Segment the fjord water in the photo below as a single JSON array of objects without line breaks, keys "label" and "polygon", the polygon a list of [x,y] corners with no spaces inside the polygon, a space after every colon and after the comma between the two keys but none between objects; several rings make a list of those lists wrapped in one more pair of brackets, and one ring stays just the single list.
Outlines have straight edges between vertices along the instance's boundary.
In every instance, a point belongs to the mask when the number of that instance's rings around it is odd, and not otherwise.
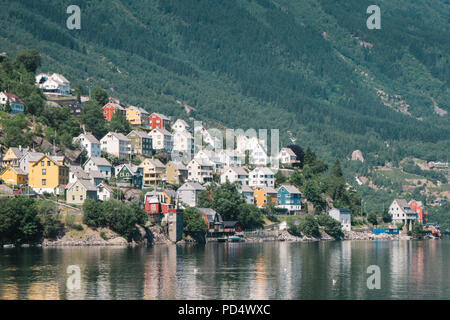
[{"label": "fjord water", "polygon": [[[199,246],[156,245],[149,248],[103,248],[99,247],[0,249],[0,299],[228,299],[450,299],[450,239],[421,241],[354,241],[307,243],[268,242],[262,243],[211,243]],[[367,285],[367,268],[371,265],[379,265],[381,273],[381,289],[368,290]],[[81,289],[69,290],[66,283],[70,275],[66,271],[69,265],[78,265],[81,272]]]}]

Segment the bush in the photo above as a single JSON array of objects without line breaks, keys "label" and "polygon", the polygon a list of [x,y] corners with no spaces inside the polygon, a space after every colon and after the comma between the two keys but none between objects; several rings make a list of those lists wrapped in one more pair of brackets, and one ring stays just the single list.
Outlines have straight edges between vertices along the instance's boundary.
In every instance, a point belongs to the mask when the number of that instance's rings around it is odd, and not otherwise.
[{"label": "bush", "polygon": [[304,235],[310,237],[320,237],[319,226],[317,221],[313,215],[307,215],[300,219],[297,226],[295,223],[290,223],[288,230],[288,232],[296,236],[300,236]]},{"label": "bush", "polygon": [[184,233],[191,236],[195,237],[200,236],[204,236],[208,230],[208,226],[206,222],[196,208],[192,207],[187,207],[184,211],[183,221]]},{"label": "bush", "polygon": [[277,216],[275,215],[270,215],[266,217],[272,222],[276,222],[275,223],[279,222],[279,220]]},{"label": "bush", "polygon": [[324,227],[324,231],[329,235],[336,239],[338,239],[344,236],[343,232],[342,231],[342,226],[340,222],[327,215],[318,215],[317,220],[319,225]]},{"label": "bush", "polygon": [[100,232],[100,236],[103,240],[107,241],[105,240],[108,240],[108,238],[105,232],[101,231],[103,232]]}]

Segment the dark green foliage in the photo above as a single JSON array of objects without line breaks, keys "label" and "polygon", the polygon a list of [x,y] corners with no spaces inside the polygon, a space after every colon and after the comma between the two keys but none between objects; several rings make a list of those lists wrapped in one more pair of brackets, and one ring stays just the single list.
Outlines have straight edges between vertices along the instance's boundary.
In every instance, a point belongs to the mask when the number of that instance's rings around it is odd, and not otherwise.
[{"label": "dark green foliage", "polygon": [[126,135],[131,132],[132,129],[130,124],[126,119],[126,118],[123,114],[119,112],[115,112],[112,117],[110,122],[109,122],[107,126],[109,132],[118,132],[122,133]]},{"label": "dark green foliage", "polygon": [[310,237],[320,237],[320,233],[318,223],[316,219],[313,215],[307,215],[298,220],[298,224],[294,223],[290,223],[288,231],[292,234],[298,236],[302,236],[302,235]]},{"label": "dark green foliage", "polygon": [[259,229],[264,226],[264,219],[260,209],[253,205],[244,203],[239,206],[238,211],[239,209],[238,219],[237,219],[244,230]]},{"label": "dark green foliage", "polygon": [[57,236],[59,231],[64,227],[60,220],[60,217],[57,205],[55,203],[47,201],[43,201],[37,205],[38,214],[42,225],[43,231],[43,238],[53,239]]},{"label": "dark green foliage", "polygon": [[41,63],[41,58],[38,51],[34,50],[26,50],[19,52],[19,53],[16,58],[16,62],[24,66],[27,71],[28,72],[33,73],[40,67]]},{"label": "dark green foliage", "polygon": [[24,146],[28,145],[31,141],[33,134],[29,132],[23,130],[27,128],[28,124],[27,120],[23,114],[19,114],[15,116],[15,117],[3,120],[2,123],[4,139],[4,145],[8,147],[16,147],[20,145]]},{"label": "dark green foliage", "polygon": [[287,178],[280,172],[282,171],[277,171],[275,175],[275,187],[278,187],[285,183],[287,180]]},{"label": "dark green foliage", "polygon": [[189,207],[184,210],[183,221],[184,233],[191,236],[195,237],[205,235],[208,230],[208,226],[206,222],[196,208],[192,207]]},{"label": "dark green foliage", "polygon": [[223,220],[234,221],[239,221],[239,211],[240,205],[244,203],[244,199],[238,191],[236,185],[228,182],[221,185],[214,189],[212,203],[212,208],[218,212],[222,215]]},{"label": "dark green foliage", "polygon": [[367,221],[371,224],[375,226],[376,225],[378,224],[377,216],[376,213],[372,212],[367,216]]},{"label": "dark green foliage", "polygon": [[447,203],[447,204],[440,206],[430,208],[429,221],[430,222],[439,224],[441,231],[445,231],[450,232],[450,203]]},{"label": "dark green foliage", "polygon": [[304,163],[305,152],[303,150],[300,146],[292,144],[293,145],[288,145],[287,148],[290,148],[295,154],[298,162],[299,160],[300,162],[301,163],[297,166],[301,168],[302,168]]},{"label": "dark green foliage", "polygon": [[15,243],[19,244],[29,242],[34,242],[41,239],[44,229],[39,217],[38,211],[35,200],[28,198],[17,197],[12,199],[4,198],[0,199],[0,206],[3,210],[0,210],[0,242],[5,243]]},{"label": "dark green foliage", "polygon": [[89,101],[84,107],[81,122],[85,125],[86,131],[91,132],[96,138],[100,139],[108,132],[105,120],[103,116],[102,106],[94,101]]},{"label": "dark green foliage", "polygon": [[389,215],[389,210],[387,209],[385,209],[382,214],[382,218],[384,223],[388,223],[392,221],[392,217],[390,213]]},{"label": "dark green foliage", "polygon": [[329,235],[336,239],[341,239],[344,235],[342,231],[342,226],[340,222],[325,214],[323,214],[317,216],[317,221],[320,226],[324,227],[324,231]]},{"label": "dark green foliage", "polygon": [[127,205],[119,201],[114,199],[102,202],[89,199],[86,199],[83,205],[83,223],[93,228],[107,227],[121,235],[129,241],[132,239],[136,232],[136,224],[143,225],[147,222],[147,215],[137,204]]}]

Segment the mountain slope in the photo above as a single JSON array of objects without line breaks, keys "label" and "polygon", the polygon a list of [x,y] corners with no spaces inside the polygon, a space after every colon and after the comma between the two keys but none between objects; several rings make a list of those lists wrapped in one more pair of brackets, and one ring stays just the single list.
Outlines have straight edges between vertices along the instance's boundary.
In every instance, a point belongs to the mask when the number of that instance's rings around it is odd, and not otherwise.
[{"label": "mountain slope", "polygon": [[[448,27],[449,5],[445,0],[399,1],[394,2],[351,0],[343,1],[321,0],[300,1],[278,0],[151,0],[77,1],[82,11],[82,30],[66,29],[66,9],[70,1],[46,1],[20,0],[0,5],[0,50],[13,54],[20,49],[33,47],[45,54],[42,70],[63,72],[76,85],[90,86],[97,82],[112,94],[132,104],[178,116],[184,113],[177,99],[195,107],[193,117],[233,128],[279,128],[284,143],[288,142],[287,131],[291,131],[301,146],[311,145],[327,159],[348,157],[354,149],[361,149],[368,161],[374,163],[396,160],[409,156],[432,160],[445,160],[450,146],[449,105],[449,70],[450,34]],[[382,12],[382,30],[366,29],[366,8],[372,4],[380,4]],[[434,110],[443,110],[440,116]]]}]

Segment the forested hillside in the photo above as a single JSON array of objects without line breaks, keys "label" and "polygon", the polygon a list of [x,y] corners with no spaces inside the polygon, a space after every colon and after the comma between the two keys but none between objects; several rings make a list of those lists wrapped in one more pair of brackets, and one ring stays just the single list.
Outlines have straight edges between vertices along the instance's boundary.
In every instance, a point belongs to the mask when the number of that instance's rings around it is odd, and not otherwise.
[{"label": "forested hillside", "polygon": [[[448,2],[443,0],[420,1],[310,0],[306,1],[274,0],[78,0],[81,11],[81,30],[66,29],[67,9],[72,1],[50,0],[44,1],[18,0],[0,2],[0,52],[4,51],[13,56],[21,49],[35,48],[44,55],[41,71],[62,72],[72,83],[72,87],[82,86],[86,92],[97,83],[125,102],[175,116],[184,115],[184,110],[175,100],[181,100],[195,108],[191,115],[198,119],[222,124],[232,128],[279,128],[284,144],[288,143],[288,130],[297,138],[297,143],[305,147],[311,145],[324,159],[347,158],[354,149],[360,149],[370,164],[382,164],[386,161],[398,161],[408,155],[427,160],[445,160],[448,156],[450,131],[448,111],[450,111],[449,70],[450,34],[448,22],[449,10]],[[366,26],[366,8],[374,3],[381,6],[382,30],[368,30]]]}]

